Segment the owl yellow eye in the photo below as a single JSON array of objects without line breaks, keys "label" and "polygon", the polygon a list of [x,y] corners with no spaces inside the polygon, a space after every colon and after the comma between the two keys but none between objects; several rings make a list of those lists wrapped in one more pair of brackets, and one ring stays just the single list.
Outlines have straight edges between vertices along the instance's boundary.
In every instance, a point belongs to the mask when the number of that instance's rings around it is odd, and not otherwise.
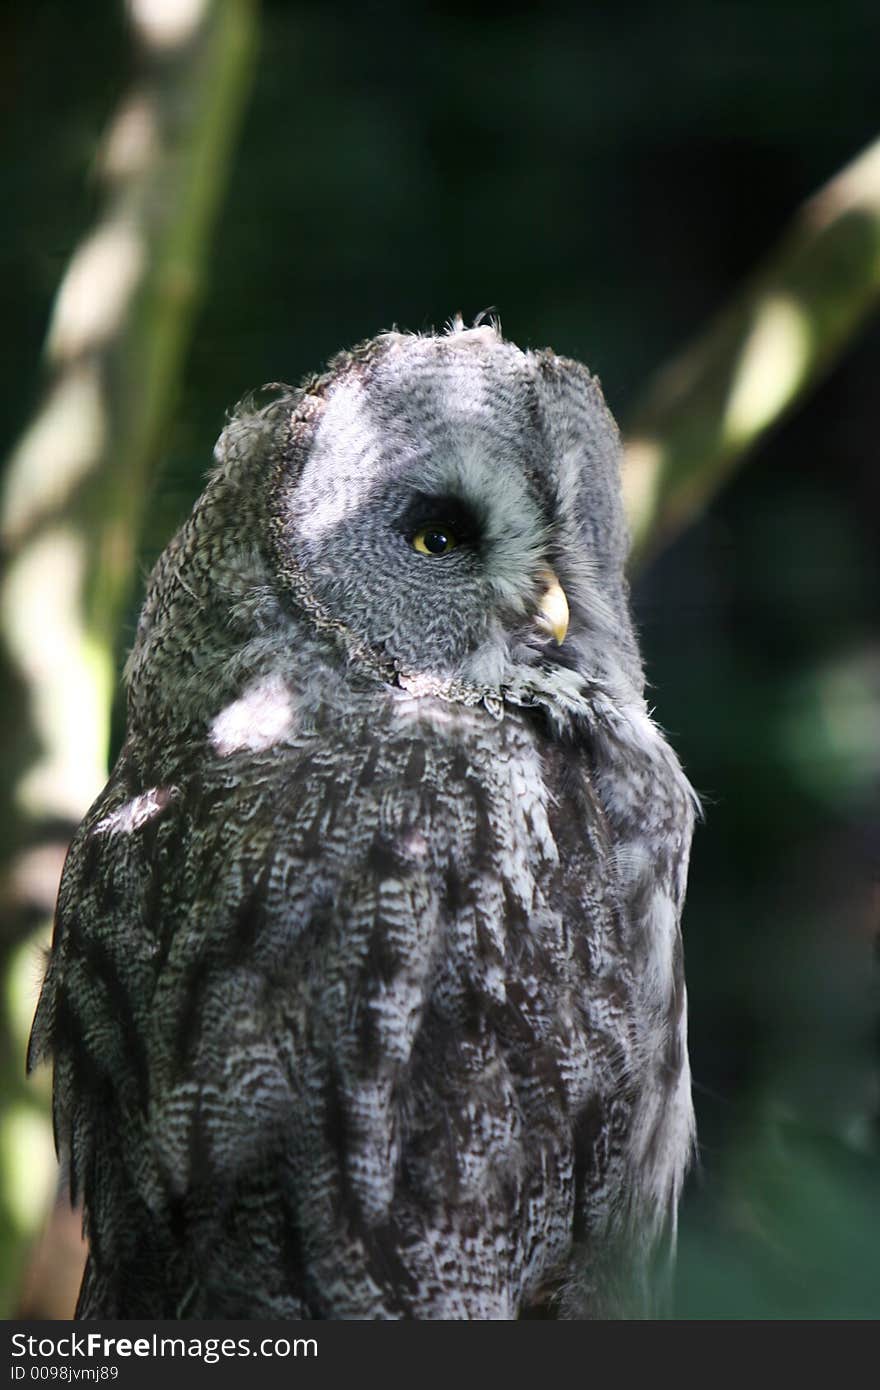
[{"label": "owl yellow eye", "polygon": [[438,556],[445,555],[457,547],[457,540],[454,534],[449,528],[440,526],[433,526],[421,529],[413,536],[412,545],[415,550],[422,554],[430,556]]}]

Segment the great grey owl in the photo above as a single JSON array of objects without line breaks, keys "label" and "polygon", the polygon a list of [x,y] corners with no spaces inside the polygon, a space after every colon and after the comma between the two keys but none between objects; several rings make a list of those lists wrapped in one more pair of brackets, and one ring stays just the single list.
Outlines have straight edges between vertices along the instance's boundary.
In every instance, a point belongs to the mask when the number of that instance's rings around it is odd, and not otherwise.
[{"label": "great grey owl", "polygon": [[206,491],[154,570],[129,663],[127,737],[109,783],[74,838],[60,889],[54,945],[33,1031],[30,1061],[54,1057],[54,1126],[74,1197],[83,1197],[90,1255],[77,1310],[81,1317],[484,1319],[637,1316],[651,1310],[652,1269],[669,1242],[693,1136],[680,927],[695,796],[646,709],[641,662],[628,609],[617,431],[597,383],[579,363],[506,343],[493,325],[440,335],[384,334],[333,360],[325,374],[238,412],[222,435]]}]

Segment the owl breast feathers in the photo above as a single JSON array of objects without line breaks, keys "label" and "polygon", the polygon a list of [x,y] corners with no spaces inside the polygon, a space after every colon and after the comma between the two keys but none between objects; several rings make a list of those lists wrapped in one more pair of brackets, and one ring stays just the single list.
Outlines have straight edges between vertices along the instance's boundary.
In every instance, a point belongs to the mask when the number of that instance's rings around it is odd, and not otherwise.
[{"label": "owl breast feathers", "polygon": [[207,488],[154,570],[128,668],[128,732],[112,777],[73,840],[60,890],[54,945],[33,1031],[30,1061],[53,1057],[55,1129],[74,1199],[83,1197],[90,1255],[77,1312],[84,1318],[475,1318],[638,1316],[652,1310],[651,1268],[670,1240],[693,1135],[679,920],[696,802],[672,751],[649,718],[626,592],[617,431],[596,382],[580,364],[506,343],[492,327],[434,336],[383,335],[333,360],[325,374],[234,417],[221,438]]}]

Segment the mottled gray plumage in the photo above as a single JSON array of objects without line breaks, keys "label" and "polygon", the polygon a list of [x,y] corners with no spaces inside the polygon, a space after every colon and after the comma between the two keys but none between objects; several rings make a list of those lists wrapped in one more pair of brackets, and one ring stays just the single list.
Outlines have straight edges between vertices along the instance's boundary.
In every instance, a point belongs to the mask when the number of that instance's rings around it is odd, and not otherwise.
[{"label": "mottled gray plumage", "polygon": [[[128,735],[108,785],[75,837],[61,887],[53,952],[34,1028],[31,1059],[54,1056],[56,1132],[75,1194],[84,1196],[91,1253],[78,1311],[88,1317],[512,1318],[543,1309],[561,1317],[629,1316],[651,1308],[650,1263],[669,1241],[693,1135],[679,927],[695,800],[672,752],[649,718],[625,586],[618,436],[597,384],[583,367],[547,352],[522,352],[487,326],[435,337],[386,334],[333,361],[326,374],[232,419],[217,448],[217,471],[153,574],[128,669]],[[560,647],[535,617],[554,574],[568,598],[569,630]],[[428,525],[459,535],[450,553],[420,553],[412,539]]]}]

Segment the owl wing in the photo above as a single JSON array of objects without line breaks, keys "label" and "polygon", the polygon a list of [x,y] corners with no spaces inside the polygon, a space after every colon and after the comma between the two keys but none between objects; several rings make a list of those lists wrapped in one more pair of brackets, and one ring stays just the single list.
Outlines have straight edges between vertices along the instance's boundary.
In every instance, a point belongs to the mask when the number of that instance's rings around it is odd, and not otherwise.
[{"label": "owl wing", "polygon": [[84,1195],[91,1257],[80,1305],[80,1316],[508,1317],[566,1250],[573,1210],[573,1154],[558,1054],[575,1047],[564,964],[549,981],[546,950],[529,926],[523,903],[535,895],[523,860],[504,870],[511,828],[495,821],[485,779],[459,749],[412,736],[363,739],[341,748],[328,741],[215,760],[179,786],[143,788],[126,753],[71,848],[59,901],[55,946],[34,1030],[31,1058],[54,1054],[56,1136],[69,1161],[72,1193]]},{"label": "owl wing", "polygon": [[53,1116],[56,1146],[65,1169],[73,1204],[85,1199],[85,1222],[91,1253],[82,1295],[89,1316],[152,1315],[154,1307],[164,1309],[161,1259],[169,1257],[169,1280],[174,1285],[177,1261],[169,1249],[161,1253],[152,1213],[156,1183],[147,1181],[149,1150],[145,1135],[151,1081],[148,1049],[151,1004],[160,967],[157,838],[174,794],[166,787],[144,793],[128,753],[124,750],[105,788],[78,829],[67,856],[58,896],[53,944],[29,1043],[28,1069],[51,1057],[54,1065]]}]

